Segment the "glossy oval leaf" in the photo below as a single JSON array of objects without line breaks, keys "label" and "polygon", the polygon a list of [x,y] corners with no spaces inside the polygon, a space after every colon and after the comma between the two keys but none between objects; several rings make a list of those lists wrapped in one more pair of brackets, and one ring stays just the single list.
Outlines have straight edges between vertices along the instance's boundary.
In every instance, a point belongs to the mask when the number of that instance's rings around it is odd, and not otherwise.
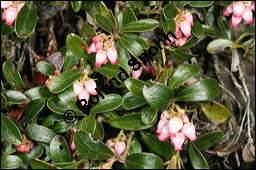
[{"label": "glossy oval leaf", "polygon": [[141,19],[143,20],[133,21],[128,23],[124,25],[123,26],[119,31],[120,32],[142,32],[150,30],[155,28],[158,27],[159,24],[157,20],[149,19]]},{"label": "glossy oval leaf", "polygon": [[1,155],[1,169],[13,169],[20,168],[23,164],[22,159],[19,157],[15,155]]},{"label": "glossy oval leaf", "polygon": [[26,134],[32,139],[37,141],[46,143],[50,143],[52,139],[56,134],[51,130],[50,129],[43,126],[38,125],[34,124],[30,124],[26,129]]},{"label": "glossy oval leaf", "polygon": [[96,121],[93,115],[90,115],[86,116],[81,120],[78,122],[77,129],[83,130],[92,134],[93,135],[95,131],[96,127]]},{"label": "glossy oval leaf", "polygon": [[4,109],[5,108],[7,104],[7,100],[4,94],[2,92],[1,94],[1,109]]},{"label": "glossy oval leaf", "polygon": [[95,15],[95,19],[98,25],[103,29],[110,33],[111,33],[114,27],[113,26],[111,23],[111,22],[108,18],[101,14],[95,14],[94,17]]},{"label": "glossy oval leaf", "polygon": [[209,148],[213,146],[219,142],[220,142],[221,138],[223,137],[223,133],[220,131],[213,131],[198,137],[194,142],[193,140],[194,145],[200,150],[204,150]]},{"label": "glossy oval leaf", "polygon": [[184,50],[191,47],[195,46],[196,42],[197,44],[198,39],[194,36],[190,37],[186,42],[186,43],[179,47],[175,49],[175,51],[179,51]]},{"label": "glossy oval leaf", "polygon": [[150,87],[147,87],[144,85],[142,90],[144,98],[145,98],[149,105],[157,110],[161,110],[159,111],[165,110],[170,100],[172,99],[173,95],[174,95],[172,90],[166,86],[162,84],[158,83],[157,84]]},{"label": "glossy oval leaf", "polygon": [[184,83],[198,74],[200,70],[200,67],[196,65],[182,64],[180,65],[179,65],[175,72],[174,72],[172,76],[169,80],[169,82],[168,87],[173,90],[175,88]]},{"label": "glossy oval leaf", "polygon": [[176,1],[175,6],[183,6],[187,4],[190,4],[191,7],[207,7],[213,4],[215,1]]},{"label": "glossy oval leaf", "polygon": [[22,152],[18,152],[17,155],[18,156],[21,158],[24,164],[28,164],[30,161],[30,159],[38,158],[43,154],[44,150],[42,145],[37,143],[35,144],[34,145],[33,149],[29,151],[29,153]]},{"label": "glossy oval leaf", "polygon": [[16,70],[13,63],[9,60],[7,60],[3,63],[2,68],[3,74],[6,80],[11,86],[13,88],[25,88],[25,86],[23,80],[22,80],[20,75]]},{"label": "glossy oval leaf", "polygon": [[242,39],[246,36],[255,34],[255,26],[253,26],[251,27],[244,32],[243,33],[239,38],[237,41],[240,41]]},{"label": "glossy oval leaf", "polygon": [[1,114],[1,136],[8,141],[13,144],[21,144],[22,138],[21,139],[21,134],[17,126],[13,123],[11,119],[2,113]]},{"label": "glossy oval leaf", "polygon": [[11,26],[6,25],[5,23],[6,21],[1,20],[1,31],[2,35],[8,35],[14,32],[15,30],[15,28]]},{"label": "glossy oval leaf", "polygon": [[127,79],[126,79],[124,83],[126,87],[129,91],[133,93],[139,97],[144,98],[143,94],[142,93],[142,89],[144,85],[149,86],[150,86],[150,84],[146,82],[142,81],[138,79],[136,79],[132,77],[131,77]]},{"label": "glossy oval leaf", "polygon": [[71,5],[74,12],[78,12],[81,8],[82,4],[82,1],[71,1]]},{"label": "glossy oval leaf", "polygon": [[136,35],[132,33],[126,33],[126,35],[127,35],[134,40],[140,44],[142,48],[146,50],[149,49],[149,45],[146,40],[145,40],[139,36]]},{"label": "glossy oval leaf", "polygon": [[30,89],[26,91],[25,92],[24,94],[30,97],[32,100],[43,99],[45,100],[49,98],[53,95],[46,86],[37,86],[39,87],[35,87]]},{"label": "glossy oval leaf", "polygon": [[120,95],[116,94],[110,94],[105,96],[104,95],[104,99],[100,98],[98,104],[94,105],[91,110],[91,114],[100,113],[109,111],[113,110],[117,108],[121,105],[122,99],[122,97]]},{"label": "glossy oval leaf", "polygon": [[166,34],[170,31],[173,33],[176,32],[176,25],[174,19],[167,19],[162,15],[161,14],[161,19],[162,27],[164,31],[165,35]]},{"label": "glossy oval leaf", "polygon": [[[125,49],[120,41],[119,39],[117,42],[116,40],[116,46],[118,57],[118,63],[120,66],[124,68],[127,73],[130,73],[132,70],[131,65],[130,67],[127,63],[129,62],[130,58],[131,58],[129,53],[126,49],[126,47]],[[128,75],[129,77],[129,74]]]},{"label": "glossy oval leaf", "polygon": [[69,105],[70,104],[74,104],[76,101],[76,94],[75,96],[73,85],[70,86],[65,90],[59,93],[58,94],[59,99],[65,104]]},{"label": "glossy oval leaf", "polygon": [[64,121],[62,116],[62,120],[59,121],[54,123],[53,125],[49,127],[49,129],[58,134],[61,133],[67,132],[73,125],[72,123],[67,123],[65,120]]},{"label": "glossy oval leaf", "polygon": [[2,154],[5,155],[9,155],[17,151],[17,148],[11,143],[6,140],[3,139],[2,144]]},{"label": "glossy oval leaf", "polygon": [[219,95],[220,91],[220,89],[217,80],[213,79],[207,79],[198,82],[194,84],[189,87],[187,87],[183,90],[176,96],[175,100],[179,101],[196,102],[203,101],[207,101],[211,100]]},{"label": "glossy oval leaf", "polygon": [[63,71],[69,70],[71,69],[78,63],[79,59],[80,58],[76,57],[66,46],[66,51],[61,53],[64,53],[65,58],[63,67]]},{"label": "glossy oval leaf", "polygon": [[71,85],[72,85],[72,83],[83,75],[82,71],[80,70],[74,69],[76,70],[68,70],[61,73],[53,79],[51,83],[50,84],[50,91],[54,93],[58,93],[66,89]]},{"label": "glossy oval leaf", "polygon": [[54,75],[54,69],[52,65],[44,61],[41,61],[36,64],[36,68],[42,73],[49,76],[52,75]]},{"label": "glossy oval leaf", "polygon": [[39,99],[31,101],[26,107],[25,110],[25,118],[27,123],[28,123],[43,109],[45,105],[45,100],[42,99]]},{"label": "glossy oval leaf", "polygon": [[145,106],[147,107],[143,107],[141,111],[141,121],[142,119],[143,123],[148,124],[152,123],[156,118],[157,116],[158,110],[155,109],[150,106]]},{"label": "glossy oval leaf", "polygon": [[53,163],[53,165],[58,167],[62,169],[75,169],[80,163],[84,161],[83,159],[81,160],[76,162],[72,162],[58,163]]},{"label": "glossy oval leaf", "polygon": [[140,132],[140,133],[142,137],[143,142],[153,151],[162,156],[169,157],[173,156],[176,152],[175,150],[174,152],[174,147],[169,141],[165,141],[165,142],[159,140],[157,136],[153,134],[141,131]]},{"label": "glossy oval leaf", "polygon": [[31,159],[30,162],[30,166],[34,169],[57,169],[57,167],[51,164],[39,159],[35,158],[36,159]]},{"label": "glossy oval leaf", "polygon": [[135,57],[137,57],[143,53],[143,49],[141,45],[136,41],[128,36],[129,35],[124,34],[120,39],[120,41],[125,48]]},{"label": "glossy oval leaf", "polygon": [[219,103],[218,103],[214,101],[211,102],[206,104],[201,107],[201,108],[203,112],[209,119],[219,123],[222,123],[226,121],[230,116],[230,111],[224,106]]},{"label": "glossy oval leaf", "polygon": [[41,125],[47,127],[48,127],[54,124],[54,122],[57,122],[63,120],[63,116],[59,114],[53,113],[49,114],[42,122]]},{"label": "glossy oval leaf", "polygon": [[189,153],[189,157],[192,165],[194,169],[209,169],[208,163],[207,162],[202,154],[197,148],[192,141],[189,146],[189,150],[188,148]]},{"label": "glossy oval leaf", "polygon": [[181,51],[172,51],[171,53],[174,59],[180,62],[183,62],[188,60],[194,57],[197,57],[197,55],[188,53]]},{"label": "glossy oval leaf", "polygon": [[175,6],[174,7],[174,3],[170,3],[166,5],[163,10],[164,17],[167,19],[173,19],[178,13],[178,12]]},{"label": "glossy oval leaf", "polygon": [[137,21],[137,17],[136,16],[131,8],[124,8],[123,12],[122,25],[122,26],[128,23],[135,21]]},{"label": "glossy oval leaf", "polygon": [[162,169],[163,167],[163,162],[161,158],[154,154],[150,153],[135,153],[128,156],[125,161],[125,167],[128,169]]},{"label": "glossy oval leaf", "polygon": [[15,31],[18,37],[21,38],[26,38],[31,35],[34,31],[37,23],[37,12],[36,7],[33,2],[28,2],[30,3],[25,3],[25,4],[20,10],[16,19],[15,24]]},{"label": "glossy oval leaf", "polygon": [[225,39],[217,39],[212,41],[208,44],[207,49],[207,51],[212,54],[216,54],[222,52],[223,52],[226,47],[231,47],[232,49],[233,41]]},{"label": "glossy oval leaf", "polygon": [[192,31],[194,35],[198,38],[199,38],[203,37],[204,33],[204,29],[199,21],[195,20],[194,21],[194,26],[192,27]]},{"label": "glossy oval leaf", "polygon": [[116,20],[112,11],[113,10],[106,8],[108,7],[104,5],[100,5],[101,13],[102,15],[108,18],[111,25],[114,30],[116,27]]},{"label": "glossy oval leaf", "polygon": [[60,135],[57,135],[51,140],[50,145],[50,152],[52,159],[55,162],[53,163],[58,163],[71,162],[71,155],[68,144],[67,143],[65,139],[65,138]]},{"label": "glossy oval leaf", "polygon": [[134,153],[141,153],[142,152],[142,148],[138,140],[133,136],[132,139],[128,153],[128,155],[130,155]]},{"label": "glossy oval leaf", "polygon": [[101,123],[97,121],[96,122],[96,126],[95,131],[93,135],[93,139],[96,140],[103,140],[104,138],[105,133],[104,130],[102,123]]},{"label": "glossy oval leaf", "polygon": [[218,19],[217,17],[217,22],[220,29],[223,35],[225,35],[226,40],[227,39],[231,39],[231,35],[229,22],[227,21],[225,17],[219,17]]},{"label": "glossy oval leaf", "polygon": [[116,128],[128,130],[140,130],[147,129],[153,126],[157,119],[156,119],[150,124],[145,124],[141,119],[141,114],[139,113],[134,113],[136,114],[131,114],[122,116],[115,119],[112,119],[108,121],[110,124],[112,126]]},{"label": "glossy oval leaf", "polygon": [[137,96],[133,93],[131,92],[126,93],[123,97],[122,102],[122,107],[127,110],[131,110],[141,106],[147,103],[148,102],[144,99]]},{"label": "glossy oval leaf", "polygon": [[25,103],[27,100],[26,96],[22,93],[18,91],[17,91],[10,90],[6,91],[6,96],[8,103],[18,104]]},{"label": "glossy oval leaf", "polygon": [[84,24],[81,29],[81,35],[86,42],[87,44],[91,44],[93,37],[95,37],[97,34],[94,28],[88,24]]},{"label": "glossy oval leaf", "polygon": [[74,136],[74,143],[76,147],[77,150],[85,157],[89,159],[96,160],[103,160],[111,158],[115,156],[113,152],[101,141],[98,140],[96,141],[93,140],[90,133],[89,133],[82,130],[77,132],[76,132]]}]

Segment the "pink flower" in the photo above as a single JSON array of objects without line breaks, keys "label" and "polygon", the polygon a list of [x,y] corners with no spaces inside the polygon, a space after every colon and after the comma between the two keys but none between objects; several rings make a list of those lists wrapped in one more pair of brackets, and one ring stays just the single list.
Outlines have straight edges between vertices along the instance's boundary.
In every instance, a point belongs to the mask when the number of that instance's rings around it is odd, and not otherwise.
[{"label": "pink flower", "polygon": [[88,54],[92,54],[93,52],[97,52],[95,43],[92,43],[91,46],[86,48],[86,50]]},{"label": "pink flower", "polygon": [[245,8],[244,13],[243,11],[242,17],[248,24],[253,22],[253,17],[252,10],[248,8]]},{"label": "pink flower", "polygon": [[115,47],[111,47],[107,49],[107,54],[108,58],[110,61],[112,65],[114,65],[118,63],[117,60],[117,51]]},{"label": "pink flower", "polygon": [[225,8],[223,12],[225,16],[229,16],[232,12],[233,14],[233,8],[232,10],[233,5],[231,4],[232,5],[228,5],[226,9]]},{"label": "pink flower", "polygon": [[182,31],[181,33],[179,24],[176,24],[176,28],[175,35],[178,40],[182,35]]},{"label": "pink flower", "polygon": [[85,82],[85,87],[87,92],[88,92],[92,95],[97,95],[97,91],[95,90],[97,86],[95,81],[91,79],[91,80]]},{"label": "pink flower", "polygon": [[166,123],[167,124],[168,124],[168,120],[165,118],[161,118],[159,122],[158,121],[157,131],[156,129],[155,133],[160,134],[162,133],[162,130]]},{"label": "pink flower", "polygon": [[182,21],[180,24],[180,28],[182,32],[187,38],[191,36],[192,36],[191,31],[191,26],[189,22],[187,21]]},{"label": "pink flower", "polygon": [[174,117],[170,119],[169,122],[169,130],[170,136],[173,136],[181,130],[183,126],[183,122],[180,118],[176,117]]},{"label": "pink flower", "polygon": [[28,145],[30,150],[34,147],[34,145],[33,141],[30,141]]},{"label": "pink flower", "polygon": [[256,3],[252,2],[250,8],[252,11],[255,11],[255,4]]},{"label": "pink flower", "polygon": [[232,17],[232,21],[231,26],[236,27],[237,27],[237,25],[241,22],[242,18],[243,17],[236,17],[233,13]]},{"label": "pink flower", "polygon": [[[5,15],[6,23],[6,25],[11,26],[13,26],[13,24],[18,14],[17,8],[10,7],[5,10],[5,14],[2,15]],[[3,17],[2,18],[3,20]]]},{"label": "pink flower", "polygon": [[195,132],[195,128],[193,124],[191,123],[187,123],[183,126],[182,131],[182,133],[187,137],[188,137],[190,141],[193,141],[197,138]]},{"label": "pink flower", "polygon": [[96,67],[100,67],[105,60],[106,60],[107,56],[107,52],[102,50],[101,48],[98,52],[97,50],[96,57],[96,61],[95,65]]},{"label": "pink flower", "polygon": [[87,104],[85,105],[88,105],[89,99],[89,95],[90,95],[86,90],[82,90],[78,95],[79,100],[84,99],[85,99],[87,103],[86,103],[83,101],[82,100],[82,105]]},{"label": "pink flower", "polygon": [[18,13],[23,6],[24,6],[24,3],[19,3],[17,6],[17,7]]},{"label": "pink flower", "polygon": [[24,152],[27,153],[29,153],[30,149],[29,150],[29,146],[25,146]]},{"label": "pink flower", "polygon": [[97,42],[101,41],[101,35],[96,35],[98,36],[93,37],[92,41],[93,43],[97,43]]},{"label": "pink flower", "polygon": [[61,73],[60,72],[59,70],[55,70],[54,73],[55,76],[57,76]]},{"label": "pink flower", "polygon": [[26,146],[22,144],[17,148],[18,152],[24,152],[26,147]]},{"label": "pink flower", "polygon": [[140,69],[136,71],[132,70],[132,76],[133,78],[138,79],[140,76],[142,72],[143,68],[141,67]]},{"label": "pink flower", "polygon": [[[143,70],[148,73],[152,75],[156,74],[155,73],[155,71],[151,64],[148,62],[147,63],[147,67],[143,65]],[[173,38],[172,36],[171,39]]]},{"label": "pink flower", "polygon": [[[6,19],[6,11],[5,9],[2,15],[2,20],[5,21]],[[1,2],[2,2],[2,1],[1,0]]]},{"label": "pink flower", "polygon": [[3,9],[8,8],[14,3],[11,1],[1,1],[1,8],[5,8]]},{"label": "pink flower", "polygon": [[125,151],[126,147],[126,146],[125,142],[116,142],[115,145],[115,153],[118,155],[123,155]]},{"label": "pink flower", "polygon": [[244,11],[245,6],[244,3],[239,2],[235,2],[233,5],[233,9],[235,17],[241,17]]},{"label": "pink flower", "polygon": [[175,151],[182,150],[184,150],[182,148],[183,142],[184,144],[185,136],[181,133],[177,133],[175,136],[171,137],[171,142],[174,146],[175,148],[174,149]]},{"label": "pink flower", "polygon": [[165,118],[166,119],[169,115],[167,111],[163,111],[161,115],[161,119]]},{"label": "pink flower", "polygon": [[185,16],[185,20],[189,22],[192,27],[194,25],[193,18],[192,14],[188,12],[186,12],[184,18]]},{"label": "pink flower", "polygon": [[176,46],[181,46],[185,44],[187,40],[188,39],[184,36],[183,36],[179,38],[178,41],[178,45]]},{"label": "pink flower", "polygon": [[172,41],[171,42],[168,40],[166,40],[166,43],[169,45],[171,45],[176,39],[172,37],[170,37],[168,38]]},{"label": "pink flower", "polygon": [[101,42],[97,42],[96,45],[96,51],[97,51],[103,48],[103,43]]},{"label": "pink flower", "polygon": [[182,113],[183,124],[184,123],[188,123],[189,121],[189,119],[185,113]]},{"label": "pink flower", "polygon": [[77,80],[73,83],[73,85],[74,91],[76,96],[81,93],[83,89],[84,89],[82,84]]},{"label": "pink flower", "polygon": [[71,152],[72,150],[73,152],[76,148],[75,143],[74,145],[74,141],[73,139],[70,145]]},{"label": "pink flower", "polygon": [[157,136],[160,141],[164,141],[170,137],[169,132],[169,126],[167,122],[162,129],[162,132],[158,135]]}]

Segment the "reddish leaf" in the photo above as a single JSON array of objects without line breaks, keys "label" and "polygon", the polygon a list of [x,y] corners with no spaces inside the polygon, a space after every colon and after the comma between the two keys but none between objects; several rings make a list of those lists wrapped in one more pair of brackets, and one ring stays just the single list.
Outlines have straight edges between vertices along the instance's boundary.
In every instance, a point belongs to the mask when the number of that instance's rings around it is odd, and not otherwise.
[{"label": "reddish leaf", "polygon": [[11,110],[7,115],[17,121],[18,121],[22,114],[25,109],[25,107],[19,107],[17,108],[12,108]]},{"label": "reddish leaf", "polygon": [[54,53],[48,57],[46,58],[46,62],[47,62],[52,65],[55,69],[55,70],[59,70],[59,72],[62,68],[64,63],[64,58],[61,52],[57,52],[55,53]]}]

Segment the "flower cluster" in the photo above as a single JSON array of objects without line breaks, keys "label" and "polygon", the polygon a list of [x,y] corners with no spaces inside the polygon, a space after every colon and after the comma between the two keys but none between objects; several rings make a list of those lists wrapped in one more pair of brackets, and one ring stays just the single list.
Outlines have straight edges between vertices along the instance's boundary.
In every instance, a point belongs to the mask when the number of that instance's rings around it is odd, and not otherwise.
[{"label": "flower cluster", "polygon": [[96,52],[96,60],[95,65],[96,67],[100,67],[103,63],[105,65],[108,61],[109,59],[112,65],[114,65],[118,63],[117,60],[117,52],[114,41],[113,42],[113,37],[109,36],[107,36],[103,33],[101,34],[96,36],[92,39],[92,43],[91,46],[86,48],[87,53],[90,54]]},{"label": "flower cluster", "polygon": [[98,94],[96,90],[97,84],[96,86],[96,82],[92,79],[88,79],[84,81],[84,85],[77,80],[73,83],[74,90],[75,94],[78,98],[79,100],[84,99],[86,99],[87,103],[86,103],[83,101],[82,100],[82,105],[86,104],[87,105],[88,105],[88,103],[90,95],[96,95]]},{"label": "flower cluster", "polygon": [[33,141],[27,140],[23,134],[22,137],[22,143],[20,144],[15,144],[13,145],[17,147],[17,151],[19,152],[23,152],[28,153],[34,146],[34,145]]},{"label": "flower cluster", "polygon": [[187,39],[188,38],[192,36],[191,31],[191,26],[193,26],[194,25],[193,18],[192,14],[190,12],[186,11],[179,11],[179,12],[175,18],[174,19],[174,20],[176,24],[176,28],[175,35],[177,39],[177,42],[173,37],[169,37],[171,41],[170,43],[167,39],[166,42],[169,46],[173,42],[175,41],[175,45],[178,47],[181,46],[186,43]]},{"label": "flower cluster", "polygon": [[24,5],[25,4],[21,1],[1,1],[1,8],[5,9],[4,10],[3,14],[2,15],[2,20],[6,21],[6,25],[11,26],[13,26],[14,21],[15,21],[18,14],[20,10]]},{"label": "flower cluster", "polygon": [[[126,144],[124,140],[122,138],[121,141],[117,141],[113,138],[111,139],[110,139],[106,141],[106,145],[112,150],[114,154],[120,156],[124,154],[126,148]],[[114,158],[115,160],[114,156],[113,158],[110,158],[106,160],[106,163],[111,162]]]},{"label": "flower cluster", "polygon": [[252,11],[255,11],[255,3],[251,1],[237,1],[227,6],[227,8],[223,10],[223,12],[225,16],[229,16],[232,12],[233,13],[232,17],[232,21],[231,26],[235,27],[244,19],[247,23],[248,24],[253,22],[253,15]]},{"label": "flower cluster", "polygon": [[164,141],[170,138],[171,142],[171,144],[173,144],[175,148],[174,149],[175,151],[180,150],[182,150],[182,146],[185,140],[185,136],[186,137],[191,141],[193,141],[197,138],[195,132],[195,128],[193,124],[189,122],[189,120],[184,111],[184,109],[180,117],[179,116],[174,116],[170,117],[170,115],[167,111],[163,111],[161,115],[161,118],[158,124],[157,130],[154,132],[158,134],[158,138],[160,141]]}]

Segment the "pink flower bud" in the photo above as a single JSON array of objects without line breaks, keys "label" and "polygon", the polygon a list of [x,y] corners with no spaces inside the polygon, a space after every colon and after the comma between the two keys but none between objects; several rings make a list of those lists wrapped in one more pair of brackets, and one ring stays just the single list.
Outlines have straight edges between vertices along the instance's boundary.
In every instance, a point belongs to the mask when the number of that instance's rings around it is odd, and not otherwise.
[{"label": "pink flower bud", "polygon": [[184,123],[189,123],[189,119],[185,113],[182,113],[183,124]]},{"label": "pink flower bud", "polygon": [[126,147],[126,146],[125,142],[116,142],[115,145],[115,151],[118,156],[119,154],[119,156],[124,154]]},{"label": "pink flower bud", "polygon": [[243,17],[236,17],[233,13],[232,17],[232,21],[231,26],[236,27],[237,27],[237,25],[241,22],[242,18]]},{"label": "pink flower bud", "polygon": [[170,137],[169,132],[169,127],[167,122],[162,129],[162,132],[158,135],[157,136],[160,141],[164,141]]},{"label": "pink flower bud", "polygon": [[191,36],[192,36],[191,31],[191,26],[189,22],[187,21],[182,21],[180,24],[180,28],[183,33],[187,38]]},{"label": "pink flower bud", "polygon": [[86,104],[83,100],[81,104],[84,105],[84,104],[88,105],[89,99],[89,95],[90,95],[86,90],[82,90],[78,95],[79,100],[84,99],[85,99],[87,103]]},{"label": "pink flower bud", "polygon": [[110,61],[112,65],[114,65],[118,63],[117,60],[117,51],[115,47],[111,47],[107,49],[107,54],[108,58]]},{"label": "pink flower bud", "polygon": [[161,119],[165,118],[166,119],[169,115],[167,111],[163,111],[161,115]]},{"label": "pink flower bud", "polygon": [[[148,73],[152,75],[156,74],[155,73],[155,71],[152,66],[149,62],[147,62],[147,66],[144,66],[143,64],[143,70]],[[166,41],[168,41],[167,39]],[[171,38],[172,40],[172,37]]]},{"label": "pink flower bud", "polygon": [[179,46],[181,46],[185,44],[187,40],[188,39],[184,36],[183,36],[179,38],[178,41]]},{"label": "pink flower bud", "polygon": [[111,148],[112,147],[115,145],[115,141],[113,139],[109,139],[106,141],[106,145]]},{"label": "pink flower bud", "polygon": [[106,60],[107,56],[107,52],[102,50],[103,49],[101,49],[97,51],[96,56],[96,61],[95,65],[96,67],[100,67],[105,60]]},{"label": "pink flower bud", "polygon": [[248,8],[246,8],[243,13],[242,16],[242,17],[247,23],[248,24],[252,23],[253,21],[253,17],[252,10]]},{"label": "pink flower bud", "polygon": [[193,124],[192,123],[188,123],[184,125],[182,129],[182,133],[187,137],[188,137],[190,141],[193,141],[197,138],[195,132],[195,128]]},{"label": "pink flower bud", "polygon": [[181,130],[183,126],[183,122],[182,119],[181,119],[177,117],[172,117],[169,121],[169,130],[170,136],[173,136]]},{"label": "pink flower bud", "polygon": [[168,124],[168,120],[165,118],[161,118],[158,124],[157,129],[155,132],[156,133],[159,135],[162,133],[162,130],[166,123],[167,124]]},{"label": "pink flower bud", "polygon": [[29,153],[30,149],[29,150],[29,146],[25,146],[24,152],[27,153]]},{"label": "pink flower bud", "polygon": [[179,24],[176,24],[176,28],[175,35],[178,40],[182,35],[182,32],[181,32]]},{"label": "pink flower bud", "polygon": [[[2,20],[5,21],[6,19],[6,11],[5,9],[2,15]],[[1,2],[2,2],[2,1],[1,0]]]},{"label": "pink flower bud", "polygon": [[253,1],[250,6],[250,9],[253,11],[255,11],[255,3]]},{"label": "pink flower bud", "polygon": [[138,79],[140,76],[142,72],[143,68],[141,67],[140,69],[136,71],[132,70],[132,76],[133,78]]},{"label": "pink flower bud", "polygon": [[194,24],[193,20],[193,16],[190,12],[186,12],[185,15],[185,20],[189,22],[192,27]]},{"label": "pink flower bud", "polygon": [[14,144],[15,147],[18,147],[22,144]]},{"label": "pink flower bud", "polygon": [[103,48],[103,43],[101,42],[97,42],[96,45],[96,51],[97,51]]},{"label": "pink flower bud", "polygon": [[19,3],[17,6],[17,7],[18,13],[23,6],[24,6],[24,3]]},{"label": "pink flower bud", "polygon": [[28,145],[30,150],[34,147],[34,145],[33,141],[30,141]]},{"label": "pink flower bud", "polygon": [[97,95],[97,91],[95,90],[97,86],[95,81],[91,79],[91,80],[85,82],[85,87],[87,92],[88,92],[92,95]]},{"label": "pink flower bud", "polygon": [[97,42],[101,41],[101,35],[96,35],[98,36],[93,37],[92,41],[93,43],[97,43]]},{"label": "pink flower bud", "polygon": [[80,94],[84,88],[82,84],[77,80],[73,83],[73,85],[74,91],[76,96]]},{"label": "pink flower bud", "polygon": [[166,43],[169,45],[171,45],[176,39],[172,37],[170,37],[168,38],[172,41],[171,42],[168,40],[166,40]]},{"label": "pink flower bud", "polygon": [[6,25],[13,26],[13,22],[14,22],[18,14],[17,8],[10,7],[4,11],[6,11],[6,15],[5,13],[6,17]]},{"label": "pink flower bud", "polygon": [[233,14],[233,8],[232,10],[233,6],[232,4],[230,5],[228,5],[226,9],[223,11],[225,16],[229,16],[232,12]]},{"label": "pink flower bud", "polygon": [[95,43],[92,43],[91,46],[86,48],[86,50],[88,54],[92,54],[93,52],[97,52]]},{"label": "pink flower bud", "polygon": [[173,144],[175,148],[174,149],[175,151],[182,150],[184,150],[182,148],[183,142],[184,144],[185,136],[181,133],[177,133],[176,135],[170,138],[171,139],[171,143]]},{"label": "pink flower bud", "polygon": [[108,159],[107,158],[106,163],[108,163],[115,159],[115,157],[113,157]]},{"label": "pink flower bud", "polygon": [[26,146],[22,144],[17,148],[18,152],[24,152],[26,147]]},{"label": "pink flower bud", "polygon": [[14,3],[12,1],[1,1],[1,8],[8,8]]},{"label": "pink flower bud", "polygon": [[239,2],[235,2],[233,5],[233,11],[235,16],[237,17],[241,17],[244,11],[245,6],[244,3]]},{"label": "pink flower bud", "polygon": [[55,70],[54,73],[55,77],[56,76],[60,74],[60,71],[59,70]]},{"label": "pink flower bud", "polygon": [[74,145],[74,141],[73,139],[70,145],[71,152],[72,150],[73,152],[76,148],[75,143]]}]

